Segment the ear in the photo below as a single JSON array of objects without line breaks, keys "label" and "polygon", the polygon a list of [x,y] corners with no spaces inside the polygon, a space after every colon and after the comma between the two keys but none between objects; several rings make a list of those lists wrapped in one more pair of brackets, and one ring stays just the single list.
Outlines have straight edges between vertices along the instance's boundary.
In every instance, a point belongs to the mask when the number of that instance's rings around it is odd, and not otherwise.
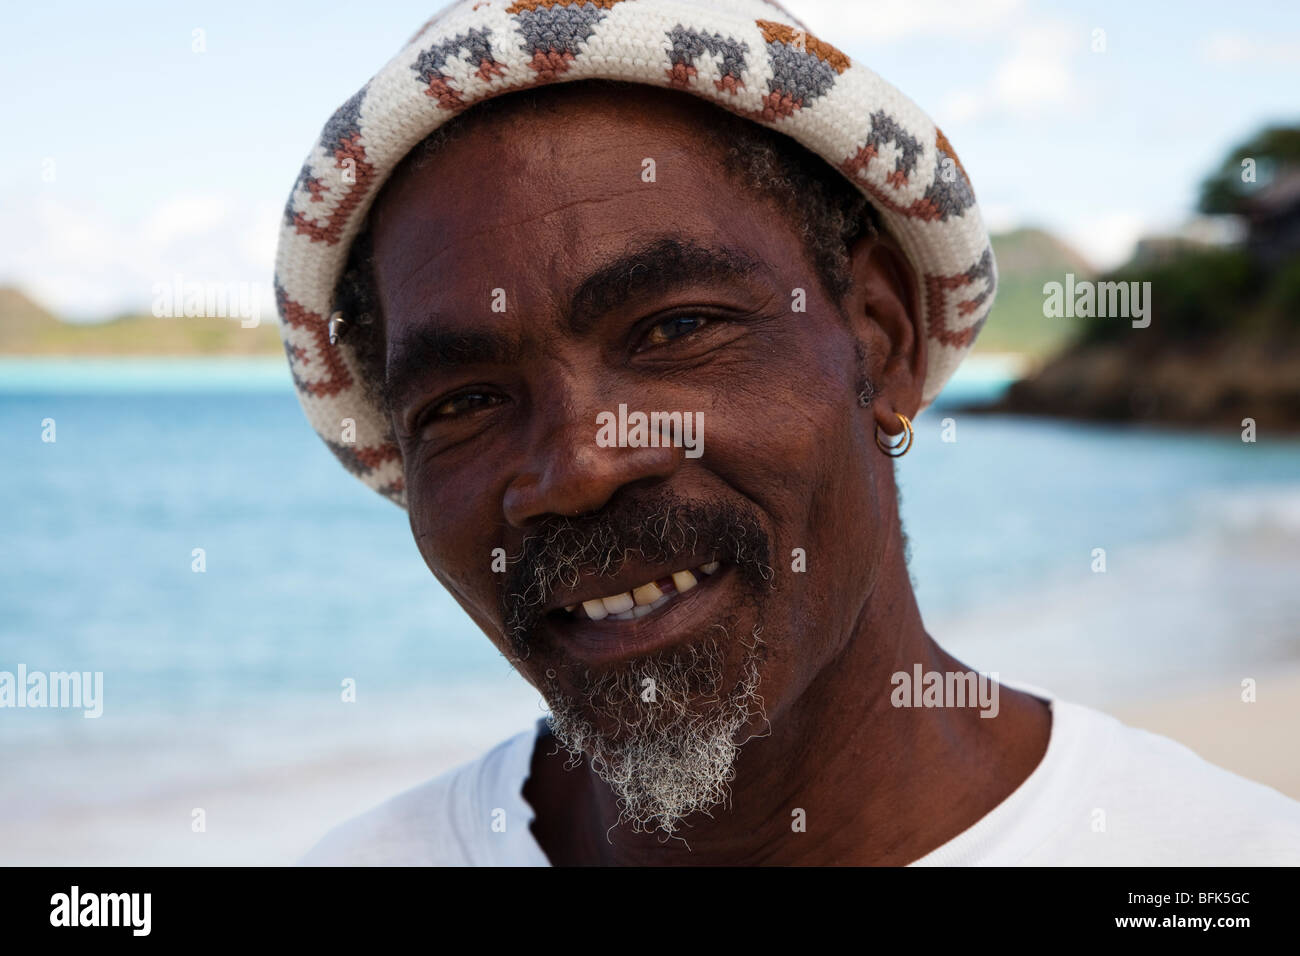
[{"label": "ear", "polygon": [[914,270],[893,237],[882,235],[859,239],[850,250],[851,270],[854,285],[845,298],[850,330],[862,347],[864,359],[862,371],[875,387],[870,407],[881,430],[891,436],[904,430],[896,412],[913,419],[921,404],[926,365],[926,335],[919,309],[919,290]]}]

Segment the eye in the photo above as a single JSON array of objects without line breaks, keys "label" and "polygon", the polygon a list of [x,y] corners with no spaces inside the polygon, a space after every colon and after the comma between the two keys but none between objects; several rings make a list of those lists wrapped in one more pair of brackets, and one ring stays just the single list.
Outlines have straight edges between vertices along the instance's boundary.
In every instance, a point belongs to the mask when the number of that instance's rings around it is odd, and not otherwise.
[{"label": "eye", "polygon": [[500,396],[483,392],[463,392],[449,398],[430,408],[424,417],[425,421],[454,418],[500,404],[502,400]]},{"label": "eye", "polygon": [[690,334],[708,323],[709,319],[702,316],[692,315],[683,315],[669,318],[656,323],[650,328],[645,338],[645,343],[650,346],[664,345]]}]

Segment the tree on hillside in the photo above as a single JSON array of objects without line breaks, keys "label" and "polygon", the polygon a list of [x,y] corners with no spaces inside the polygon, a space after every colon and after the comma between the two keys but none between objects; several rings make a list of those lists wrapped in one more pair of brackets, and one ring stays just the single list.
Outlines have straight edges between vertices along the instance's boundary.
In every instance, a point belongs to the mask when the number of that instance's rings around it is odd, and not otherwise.
[{"label": "tree on hillside", "polygon": [[1232,151],[1221,166],[1203,183],[1199,209],[1208,214],[1229,214],[1241,217],[1247,228],[1246,248],[1249,255],[1269,272],[1292,269],[1300,255],[1300,127],[1273,127],[1264,130]]}]

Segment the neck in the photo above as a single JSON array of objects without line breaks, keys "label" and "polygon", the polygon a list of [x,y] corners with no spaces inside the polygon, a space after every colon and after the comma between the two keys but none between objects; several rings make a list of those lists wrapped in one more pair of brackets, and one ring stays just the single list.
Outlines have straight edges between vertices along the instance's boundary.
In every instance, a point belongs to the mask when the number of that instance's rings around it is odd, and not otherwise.
[{"label": "neck", "polygon": [[891,601],[868,601],[843,652],[822,669],[792,707],[772,720],[770,735],[748,741],[738,756],[730,806],[687,820],[678,840],[616,826],[617,805],[612,791],[584,765],[573,772],[557,771],[563,757],[535,757],[529,796],[539,813],[534,832],[553,862],[641,865],[905,865],[960,834],[1003,800],[1030,774],[1045,752],[1051,717],[1041,700],[999,687],[997,717],[984,718],[978,706],[893,706],[894,674],[943,673],[971,670],[943,651],[924,630],[904,562],[897,560],[888,585],[875,593],[898,596]]}]

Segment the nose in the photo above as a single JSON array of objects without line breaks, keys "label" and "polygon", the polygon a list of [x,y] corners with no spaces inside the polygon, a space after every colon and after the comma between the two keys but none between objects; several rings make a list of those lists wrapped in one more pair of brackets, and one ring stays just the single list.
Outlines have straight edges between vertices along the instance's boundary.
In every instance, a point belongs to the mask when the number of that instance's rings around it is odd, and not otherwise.
[{"label": "nose", "polygon": [[684,459],[683,448],[669,445],[665,447],[602,447],[597,444],[597,413],[607,409],[594,407],[596,403],[583,403],[584,411],[580,412],[570,403],[555,403],[552,420],[538,432],[528,453],[526,464],[507,487],[503,502],[505,517],[510,524],[521,529],[548,515],[572,517],[600,511],[620,489],[631,484],[658,482],[672,475]]}]

